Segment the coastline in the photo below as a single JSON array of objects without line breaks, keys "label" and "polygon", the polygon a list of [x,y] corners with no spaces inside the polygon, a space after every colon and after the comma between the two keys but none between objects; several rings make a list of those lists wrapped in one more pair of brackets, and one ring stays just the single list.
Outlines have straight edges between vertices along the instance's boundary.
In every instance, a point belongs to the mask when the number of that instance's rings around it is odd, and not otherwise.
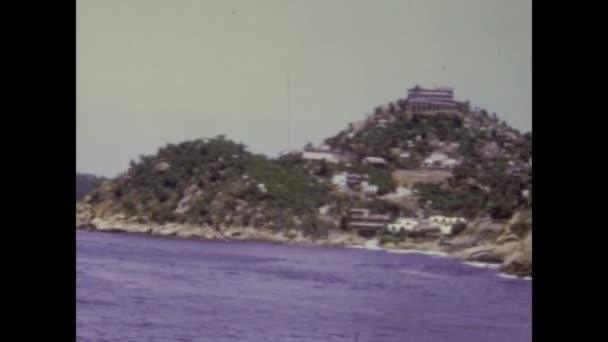
[{"label": "coastline", "polygon": [[401,254],[423,254],[436,257],[444,257],[458,260],[472,267],[478,267],[496,269],[500,277],[516,279],[531,279],[531,274],[523,274],[511,271],[512,267],[507,267],[511,262],[512,257],[504,257],[502,262],[472,259],[465,249],[456,249],[441,245],[438,240],[402,243],[397,245],[381,246],[376,239],[366,239],[353,232],[335,231],[330,231],[327,237],[319,238],[306,237],[301,232],[293,230],[281,231],[276,232],[269,229],[248,227],[228,227],[217,229],[211,227],[170,223],[162,225],[158,224],[147,224],[132,222],[121,217],[107,219],[96,218],[86,223],[76,225],[76,230],[94,231],[111,233],[151,235],[150,236],[191,240],[221,241],[268,242],[292,245],[352,248],[373,250]]}]

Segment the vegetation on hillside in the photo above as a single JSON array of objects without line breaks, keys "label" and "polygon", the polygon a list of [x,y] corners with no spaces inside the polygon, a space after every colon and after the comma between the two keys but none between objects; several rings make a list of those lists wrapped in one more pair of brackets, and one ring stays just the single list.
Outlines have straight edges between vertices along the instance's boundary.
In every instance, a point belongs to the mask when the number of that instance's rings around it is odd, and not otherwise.
[{"label": "vegetation on hillside", "polygon": [[280,156],[277,160],[278,164],[289,169],[301,171],[320,177],[326,182],[330,182],[332,176],[338,173],[345,172],[353,174],[364,174],[369,176],[369,183],[378,186],[378,194],[381,195],[394,191],[397,184],[393,178],[389,169],[377,167],[356,162],[348,163],[340,163],[336,164],[323,161],[308,161],[303,159],[300,153],[290,153]]},{"label": "vegetation on hillside", "polygon": [[[530,159],[532,138],[531,133],[522,134],[495,119],[483,114],[479,116],[439,113],[434,115],[414,114],[403,112],[391,113],[391,120],[388,124],[380,125],[371,120],[364,128],[357,131],[347,129],[325,140],[325,143],[334,148],[352,153],[358,156],[381,156],[389,162],[389,169],[416,169],[421,167],[424,159],[434,152],[440,152],[461,162],[452,169],[452,175],[446,184],[420,184],[416,186],[420,204],[425,210],[445,214],[475,217],[488,215],[497,219],[503,219],[511,216],[516,210],[530,208],[532,199],[523,197],[523,190],[532,190]],[[400,152],[408,152],[409,158],[400,157]]]},{"label": "vegetation on hillside", "polygon": [[127,173],[115,179],[109,187],[97,189],[87,200],[93,204],[105,201],[111,204],[109,211],[122,212],[156,222],[177,222],[217,226],[221,225],[268,226],[279,229],[286,228],[309,221],[314,224],[312,218],[328,196],[330,188],[311,175],[299,170],[288,169],[265,157],[248,152],[244,145],[235,143],[221,136],[208,140],[198,140],[168,145],[162,148],[153,156],[141,156],[139,161],[131,161],[131,166]]},{"label": "vegetation on hillside", "polygon": [[76,201],[78,201],[86,196],[90,192],[100,185],[103,181],[107,180],[103,177],[99,177],[94,175],[88,174],[82,174],[76,173]]},{"label": "vegetation on hillside", "polygon": [[[235,225],[286,229],[297,228],[309,234],[324,234],[333,226],[344,226],[343,219],[350,208],[370,208],[372,212],[411,216],[414,211],[422,210],[426,214],[446,214],[473,218],[487,215],[497,219],[507,219],[516,211],[529,209],[531,205],[531,133],[522,134],[484,113],[479,115],[438,113],[433,115],[404,113],[396,109],[381,125],[372,119],[355,130],[353,125],[325,141],[331,148],[347,152],[356,158],[351,162],[334,164],[323,161],[304,160],[301,153],[289,153],[273,159],[247,151],[246,146],[229,140],[223,136],[165,145],[155,155],[143,156],[132,162],[127,172],[91,192],[85,200],[96,207],[99,215],[106,213],[123,213],[144,221],[189,223],[217,227]],[[330,178],[340,172],[367,174],[371,184],[379,186],[379,196],[394,192],[397,185],[391,174],[395,169],[418,169],[427,157],[436,151],[458,162],[451,170],[451,177],[441,184],[416,184],[414,200],[409,202],[387,201],[375,196],[369,197],[335,191]],[[389,163],[385,168],[360,163],[365,156],[380,156]],[[324,207],[330,209],[327,214],[319,214]]]}]

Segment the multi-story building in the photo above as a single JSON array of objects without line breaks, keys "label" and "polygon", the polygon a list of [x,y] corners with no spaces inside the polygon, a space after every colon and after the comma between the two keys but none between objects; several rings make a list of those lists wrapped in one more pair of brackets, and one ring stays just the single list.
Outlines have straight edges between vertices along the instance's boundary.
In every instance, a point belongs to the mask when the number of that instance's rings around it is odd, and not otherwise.
[{"label": "multi-story building", "polygon": [[408,96],[404,104],[405,111],[414,112],[428,112],[441,111],[445,112],[466,111],[470,110],[468,102],[459,102],[454,100],[454,93],[452,88],[446,87],[439,87],[432,89],[427,89],[417,86],[408,90]]}]

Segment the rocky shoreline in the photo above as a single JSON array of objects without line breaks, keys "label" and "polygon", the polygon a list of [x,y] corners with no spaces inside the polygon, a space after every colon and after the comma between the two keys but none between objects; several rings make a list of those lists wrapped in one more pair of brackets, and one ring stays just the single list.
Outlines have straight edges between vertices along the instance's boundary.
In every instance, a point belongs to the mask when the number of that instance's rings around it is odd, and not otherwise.
[{"label": "rocky shoreline", "polygon": [[[511,227],[523,218],[515,216],[509,223],[501,224],[483,221],[475,223],[457,236],[437,239],[407,240],[396,243],[386,243],[378,247],[388,250],[409,250],[443,254],[449,257],[469,262],[496,264],[500,272],[521,277],[532,277],[531,231],[522,239],[512,232]],[[228,227],[217,229],[211,227],[173,223],[161,224],[137,222],[135,218],[127,218],[122,215],[91,218],[77,215],[76,229],[93,230],[103,232],[113,232],[143,234],[186,239],[232,241],[264,241],[290,244],[364,248],[371,242],[378,241],[363,238],[354,232],[340,231],[331,231],[325,238],[315,239],[305,236],[298,230],[273,231],[269,229],[246,227]]]}]

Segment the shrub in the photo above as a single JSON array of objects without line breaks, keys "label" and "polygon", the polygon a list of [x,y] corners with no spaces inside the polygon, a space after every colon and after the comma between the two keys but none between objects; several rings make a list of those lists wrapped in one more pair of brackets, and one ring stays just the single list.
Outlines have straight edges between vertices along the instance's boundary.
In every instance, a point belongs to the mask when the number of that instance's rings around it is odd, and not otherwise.
[{"label": "shrub", "polygon": [[453,225],[451,231],[451,235],[455,236],[459,234],[467,228],[467,225],[464,223],[460,222]]},{"label": "shrub", "polygon": [[96,204],[100,202],[101,200],[101,196],[100,191],[96,190],[94,190],[91,194],[89,200],[91,204]]},{"label": "shrub", "polygon": [[425,205],[427,201],[431,201],[431,208],[445,214],[469,217],[474,217],[480,214],[485,208],[486,198],[486,194],[478,188],[452,188],[442,189],[438,184],[418,184],[414,186],[419,192],[420,205]]},{"label": "shrub", "polygon": [[365,238],[370,238],[376,235],[376,233],[377,233],[375,229],[368,229],[362,228],[357,230],[358,235],[359,235]]},{"label": "shrub", "polygon": [[112,192],[115,198],[121,198],[123,195],[123,190],[119,185],[112,190]]},{"label": "shrub", "polygon": [[130,199],[127,199],[123,201],[122,206],[125,211],[128,215],[134,215],[137,213],[137,209],[134,201]]},{"label": "shrub", "polygon": [[513,224],[511,227],[511,231],[515,234],[521,238],[522,238],[527,235],[527,233],[531,231],[532,228],[530,223],[528,222],[520,222]]},{"label": "shrub", "polygon": [[510,218],[514,212],[514,208],[508,203],[504,201],[500,201],[494,203],[489,206],[488,211],[492,219],[497,219],[502,220]]},{"label": "shrub", "polygon": [[389,235],[381,235],[379,239],[379,243],[382,245],[390,243],[397,244],[401,241],[401,239],[395,236]]}]

